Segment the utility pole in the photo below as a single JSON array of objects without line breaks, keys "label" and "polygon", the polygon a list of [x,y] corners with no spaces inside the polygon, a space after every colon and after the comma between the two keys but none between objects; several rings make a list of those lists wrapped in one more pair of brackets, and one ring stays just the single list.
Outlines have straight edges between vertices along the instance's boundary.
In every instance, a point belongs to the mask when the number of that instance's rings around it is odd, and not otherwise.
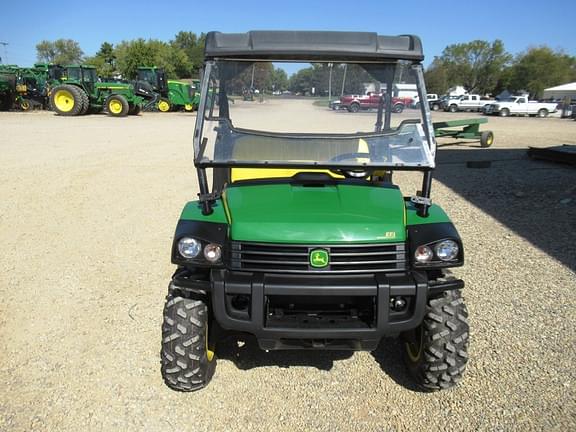
[{"label": "utility pole", "polygon": [[8,44],[7,42],[1,42],[0,40],[0,45],[2,45],[4,49],[4,57],[0,57],[0,63],[2,63],[6,64],[7,62],[7,48],[6,48]]},{"label": "utility pole", "polygon": [[329,106],[330,106],[332,95],[332,77],[333,63],[328,63],[329,71],[329,91],[328,89],[329,95]]},{"label": "utility pole", "polygon": [[342,83],[341,96],[345,95],[344,94],[346,78],[347,68],[347,63],[345,63],[344,66],[343,80]]}]

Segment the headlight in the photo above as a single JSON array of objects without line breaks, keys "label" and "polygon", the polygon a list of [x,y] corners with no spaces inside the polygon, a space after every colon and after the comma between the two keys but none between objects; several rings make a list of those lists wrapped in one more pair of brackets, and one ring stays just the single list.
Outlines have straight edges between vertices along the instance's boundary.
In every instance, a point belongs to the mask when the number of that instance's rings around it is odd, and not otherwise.
[{"label": "headlight", "polygon": [[415,259],[420,263],[426,263],[432,260],[433,256],[433,252],[431,248],[428,246],[424,245],[418,247],[415,252]]},{"label": "headlight", "polygon": [[181,256],[185,258],[190,259],[194,258],[198,256],[202,248],[200,241],[193,238],[188,237],[184,237],[179,240],[178,245],[178,250]]},{"label": "headlight", "polygon": [[457,257],[459,250],[458,244],[451,240],[445,240],[435,245],[435,252],[438,258],[443,261],[448,261],[452,260]]},{"label": "headlight", "polygon": [[219,245],[210,243],[204,249],[204,256],[206,260],[212,263],[214,263],[220,260],[222,253],[221,248]]}]

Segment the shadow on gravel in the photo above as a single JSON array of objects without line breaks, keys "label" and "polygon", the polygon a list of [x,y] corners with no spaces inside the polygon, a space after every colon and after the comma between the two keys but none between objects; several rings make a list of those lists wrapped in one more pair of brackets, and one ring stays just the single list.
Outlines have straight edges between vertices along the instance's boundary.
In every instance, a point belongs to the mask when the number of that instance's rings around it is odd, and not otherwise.
[{"label": "shadow on gravel", "polygon": [[[239,370],[247,370],[260,367],[275,366],[279,368],[302,367],[313,367],[320,370],[328,371],[332,369],[334,362],[352,357],[354,353],[353,351],[323,350],[290,350],[265,352],[259,348],[256,338],[250,335],[241,336],[228,336],[217,345],[218,359],[232,361]],[[376,350],[370,353],[383,371],[398,384],[411,391],[422,392],[419,388],[415,386],[405,366],[402,353],[403,345],[399,338],[384,338]]]},{"label": "shadow on gravel", "polygon": [[[437,168],[434,173],[434,178],[489,215],[505,226],[572,270],[576,270],[576,168],[567,165],[531,160],[526,154],[526,149],[503,149],[493,148],[483,149],[471,142],[457,143],[452,144],[463,148],[456,150],[450,149],[451,145],[442,145],[437,154]],[[490,161],[489,168],[469,168],[466,163],[471,162]],[[446,208],[448,213],[455,213],[454,209]],[[493,238],[488,240],[498,241],[501,239]]]},{"label": "shadow on gravel", "polygon": [[377,349],[371,353],[375,360],[386,374],[399,385],[410,391],[422,393],[422,390],[416,386],[405,365],[403,355],[404,346],[400,338],[383,338],[380,343]]},{"label": "shadow on gravel", "polygon": [[260,367],[271,366],[282,368],[296,367],[300,366],[307,367],[314,367],[318,369],[327,371],[331,369],[335,361],[346,359],[351,357],[354,353],[350,351],[296,350],[272,351],[266,352],[260,349],[255,337],[248,335],[242,337],[230,336],[225,338],[217,347],[218,358],[220,359],[232,361],[239,370],[247,370]]}]

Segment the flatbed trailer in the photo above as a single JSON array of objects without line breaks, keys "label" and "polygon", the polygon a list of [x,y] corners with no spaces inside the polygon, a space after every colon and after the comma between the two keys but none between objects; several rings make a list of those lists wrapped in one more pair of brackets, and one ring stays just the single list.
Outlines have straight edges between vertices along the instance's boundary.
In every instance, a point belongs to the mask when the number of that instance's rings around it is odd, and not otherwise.
[{"label": "flatbed trailer", "polygon": [[438,122],[433,123],[433,127],[436,138],[443,137],[449,137],[459,139],[467,139],[480,140],[481,147],[490,147],[494,141],[494,135],[492,131],[480,131],[480,125],[489,122],[486,118],[478,117],[480,118],[458,120],[454,120]]}]

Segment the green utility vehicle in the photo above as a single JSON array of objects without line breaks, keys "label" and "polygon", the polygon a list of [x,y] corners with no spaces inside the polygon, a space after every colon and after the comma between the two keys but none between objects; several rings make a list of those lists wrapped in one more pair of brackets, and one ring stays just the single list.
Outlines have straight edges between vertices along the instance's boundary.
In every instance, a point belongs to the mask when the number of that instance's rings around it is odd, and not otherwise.
[{"label": "green utility vehicle", "polygon": [[110,116],[121,117],[129,114],[134,115],[139,114],[143,102],[142,98],[134,93],[134,87],[130,84],[106,82],[98,82],[95,67],[83,65],[70,65],[68,66],[51,66],[50,71],[50,81],[58,84],[53,85],[50,92],[50,108],[59,115],[70,116],[84,115],[89,111],[94,112],[107,111]]},{"label": "green utility vehicle", "polygon": [[152,97],[147,105],[162,112],[167,112],[173,110],[178,110],[193,111],[197,104],[195,106],[195,87],[187,83],[173,80],[167,80],[166,73],[162,68],[152,67],[139,67],[137,72],[138,74],[138,82],[144,82],[149,84],[152,89]]},{"label": "green utility vehicle", "polygon": [[[385,336],[401,336],[406,365],[420,388],[430,391],[453,387],[462,377],[468,357],[468,313],[461,294],[465,282],[453,276],[448,269],[463,265],[464,255],[461,237],[444,211],[430,201],[436,146],[428,103],[418,109],[394,113],[392,93],[385,91],[400,83],[415,84],[422,101],[427,97],[422,68],[423,55],[420,39],[415,36],[380,36],[374,33],[342,32],[255,31],[244,34],[207,33],[200,105],[194,133],[194,159],[199,181],[199,199],[185,204],[173,239],[171,259],[177,268],[169,285],[162,328],[161,373],[169,388],[188,392],[206,387],[215,372],[217,345],[227,343],[223,336],[254,337],[262,350],[312,349],[375,350]],[[238,94],[251,83],[248,71],[258,62],[290,63],[290,70],[309,68],[348,68],[348,78],[375,88],[382,95],[375,115],[344,119],[338,111],[325,110],[304,99],[286,99],[254,105],[230,102],[230,94]],[[401,178],[406,181],[421,180],[421,191],[406,197],[392,181],[394,171],[405,171]],[[209,187],[209,169],[213,180]]]}]

